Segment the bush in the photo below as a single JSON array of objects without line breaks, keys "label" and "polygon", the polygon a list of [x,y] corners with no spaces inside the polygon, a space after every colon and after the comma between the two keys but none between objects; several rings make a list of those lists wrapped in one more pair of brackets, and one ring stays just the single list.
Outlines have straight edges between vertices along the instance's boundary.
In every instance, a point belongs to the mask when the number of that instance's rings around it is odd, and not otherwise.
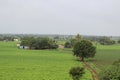
[{"label": "bush", "polygon": [[84,73],[84,68],[80,67],[75,67],[71,68],[69,73],[73,80],[80,80],[80,79],[85,72]]},{"label": "bush", "polygon": [[112,64],[114,65],[109,66],[107,69],[103,70],[100,74],[100,80],[120,80],[120,60],[116,61]]},{"label": "bush", "polygon": [[120,40],[116,41],[120,44]]},{"label": "bush", "polygon": [[64,46],[66,48],[71,48],[72,47],[71,43],[67,41]]}]

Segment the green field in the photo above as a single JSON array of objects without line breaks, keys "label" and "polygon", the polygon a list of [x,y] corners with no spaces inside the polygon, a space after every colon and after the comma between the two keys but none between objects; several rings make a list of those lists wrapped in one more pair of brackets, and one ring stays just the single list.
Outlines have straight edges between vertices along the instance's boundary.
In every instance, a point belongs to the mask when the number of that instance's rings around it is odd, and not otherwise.
[{"label": "green field", "polygon": [[[77,61],[75,57],[72,56],[72,49],[66,49],[48,50],[28,50],[18,49],[15,42],[0,42],[0,80],[72,80],[68,73],[69,73],[70,68],[76,66],[84,66],[81,62]],[[111,64],[115,61],[119,59],[120,59],[120,45],[109,45],[107,46],[97,45],[97,51],[96,55],[92,60],[91,58],[89,62],[94,68],[94,69],[99,71],[98,69],[102,70],[102,69]],[[82,78],[82,80],[92,80],[92,76],[90,72],[87,70],[84,71],[86,72],[85,74]]]},{"label": "green field", "polygon": [[93,62],[95,63],[98,68],[102,69],[109,65],[110,65],[115,61],[119,59],[120,59],[120,45],[116,44],[118,45],[104,45],[104,46],[102,45],[98,45],[97,48],[97,52]]},{"label": "green field", "polygon": [[112,65],[114,61],[116,61],[120,59],[120,45],[119,44],[111,45],[100,45],[100,44],[96,46],[97,48],[97,52],[94,58],[90,59],[92,58],[88,59],[87,60],[93,69],[95,69],[98,73],[105,69],[106,68],[110,66],[108,65]]},{"label": "green field", "polygon": [[[15,43],[13,42],[0,42],[0,80],[72,80],[68,73],[69,73],[70,68],[74,66],[83,66],[83,64],[77,61],[75,57],[73,57],[71,53],[68,53],[71,51],[64,51],[57,49],[59,50],[25,50],[19,49],[17,48]],[[85,74],[82,78],[82,80],[92,80],[92,78],[91,73],[87,70],[84,71],[86,72]]]}]

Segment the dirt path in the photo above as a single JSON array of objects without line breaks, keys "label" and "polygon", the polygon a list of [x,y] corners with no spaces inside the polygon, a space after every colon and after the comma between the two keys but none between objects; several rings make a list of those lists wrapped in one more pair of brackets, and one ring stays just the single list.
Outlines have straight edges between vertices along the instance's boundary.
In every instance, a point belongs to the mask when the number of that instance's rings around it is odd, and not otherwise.
[{"label": "dirt path", "polygon": [[91,72],[93,79],[94,80],[99,80],[98,75],[98,74],[87,62],[83,62],[86,68]]},{"label": "dirt path", "polygon": [[58,48],[63,49],[65,47],[62,45],[58,45]]}]

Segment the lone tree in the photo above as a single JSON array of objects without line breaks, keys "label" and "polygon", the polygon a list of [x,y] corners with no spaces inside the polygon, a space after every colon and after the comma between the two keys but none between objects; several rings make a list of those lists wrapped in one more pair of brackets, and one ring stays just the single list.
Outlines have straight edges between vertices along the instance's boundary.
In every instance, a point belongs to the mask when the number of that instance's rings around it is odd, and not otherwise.
[{"label": "lone tree", "polygon": [[74,67],[72,68],[71,68],[69,73],[73,80],[80,80],[80,76],[81,78],[85,72],[84,73],[84,68],[80,67]]},{"label": "lone tree", "polygon": [[74,55],[81,58],[81,61],[84,61],[84,58],[94,57],[96,52],[96,48],[97,47],[93,46],[92,42],[91,42],[87,40],[81,40],[81,41],[76,43],[73,49]]}]

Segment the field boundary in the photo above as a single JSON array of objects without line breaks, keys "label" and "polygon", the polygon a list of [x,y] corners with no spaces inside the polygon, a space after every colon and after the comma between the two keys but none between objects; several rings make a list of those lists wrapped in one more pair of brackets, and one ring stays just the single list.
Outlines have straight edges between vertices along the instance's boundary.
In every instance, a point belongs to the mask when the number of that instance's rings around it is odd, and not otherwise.
[{"label": "field boundary", "polygon": [[91,72],[93,80],[99,80],[98,74],[87,62],[83,62],[83,63],[87,69]]}]

